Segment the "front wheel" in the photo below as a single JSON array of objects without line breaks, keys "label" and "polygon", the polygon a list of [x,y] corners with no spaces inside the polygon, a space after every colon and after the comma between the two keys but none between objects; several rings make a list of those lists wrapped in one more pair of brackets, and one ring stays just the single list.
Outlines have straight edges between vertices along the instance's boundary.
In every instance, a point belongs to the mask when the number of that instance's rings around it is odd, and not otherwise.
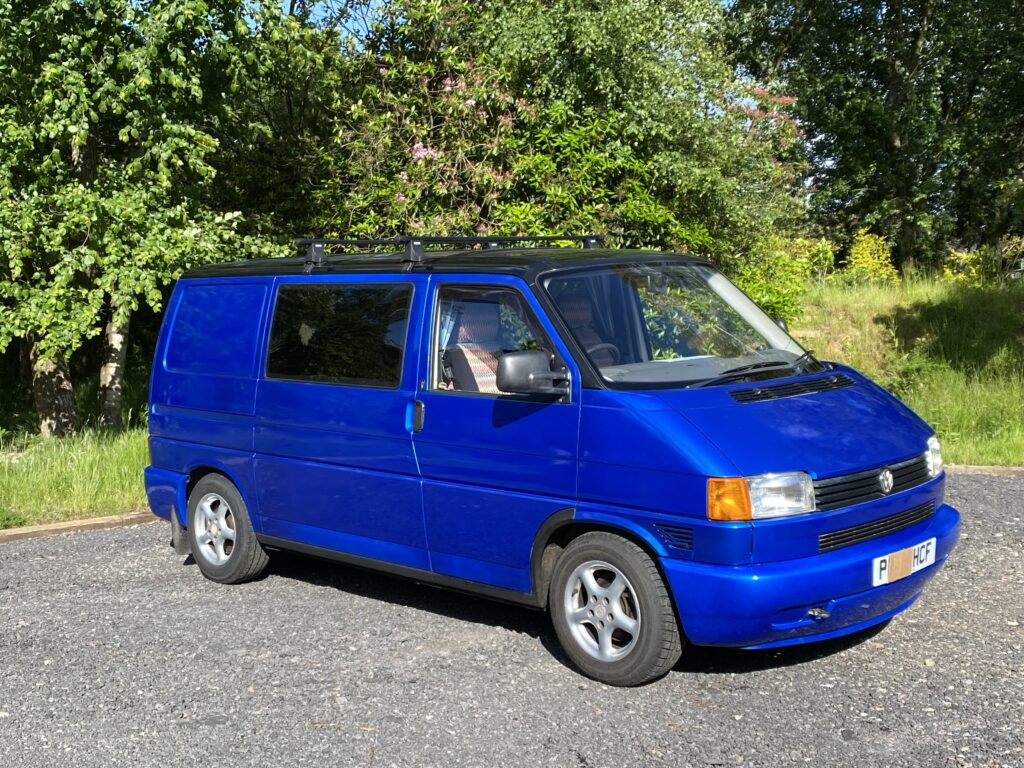
[{"label": "front wheel", "polygon": [[682,640],[671,599],[654,561],[635,543],[606,532],[593,532],[582,535],[567,546],[555,565],[549,592],[549,605],[555,630],[564,649],[576,666],[587,675],[604,683],[620,686],[640,685],[664,675],[676,663],[682,652]]}]

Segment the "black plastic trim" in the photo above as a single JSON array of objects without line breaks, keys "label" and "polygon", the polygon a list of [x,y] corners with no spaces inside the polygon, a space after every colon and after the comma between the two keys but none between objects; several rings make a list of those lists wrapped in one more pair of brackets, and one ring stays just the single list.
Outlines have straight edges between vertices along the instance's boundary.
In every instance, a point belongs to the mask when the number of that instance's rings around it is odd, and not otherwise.
[{"label": "black plastic trim", "polygon": [[905,529],[931,518],[935,511],[935,501],[930,501],[908,510],[855,526],[818,535],[820,554],[885,536]]},{"label": "black plastic trim", "polygon": [[[815,480],[813,484],[818,511],[828,511],[883,498],[923,485],[933,479],[928,473],[926,454],[921,454],[909,459],[877,467],[869,470]],[[878,476],[886,468],[892,472],[894,483],[888,494],[883,493],[878,482]]]},{"label": "black plastic trim", "polygon": [[565,508],[551,515],[542,523],[535,536],[531,552],[531,583],[533,594],[537,597],[539,607],[543,607],[546,603],[546,586],[543,582],[543,559],[544,551],[553,534],[559,529],[575,521],[575,508]]},{"label": "black plastic trim", "polygon": [[527,593],[458,578],[366,557],[271,536],[257,534],[258,541],[265,546],[277,549],[292,551],[365,569],[402,577],[420,583],[447,588],[466,593],[537,609],[541,609],[544,605],[533,592]]},{"label": "black plastic trim", "polygon": [[810,379],[801,379],[780,383],[729,390],[729,394],[736,401],[742,403],[748,403],[765,401],[812,394],[855,386],[854,380],[842,373],[838,373]]}]

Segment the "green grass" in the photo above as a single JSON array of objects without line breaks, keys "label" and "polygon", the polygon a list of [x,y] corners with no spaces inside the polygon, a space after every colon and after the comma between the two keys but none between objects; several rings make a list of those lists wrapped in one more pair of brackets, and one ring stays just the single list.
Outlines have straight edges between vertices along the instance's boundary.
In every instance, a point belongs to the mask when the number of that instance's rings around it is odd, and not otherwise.
[{"label": "green grass", "polygon": [[1024,284],[975,288],[931,280],[911,280],[892,286],[845,286],[825,284],[813,287],[805,301],[804,315],[792,328],[795,336],[822,358],[848,363],[892,390],[935,427],[943,443],[944,459],[954,463],[1024,466]]},{"label": "green grass", "polygon": [[135,429],[113,435],[90,431],[60,440],[24,437],[0,440],[0,529],[14,527],[143,511],[147,509],[142,472],[148,461],[145,429]]}]

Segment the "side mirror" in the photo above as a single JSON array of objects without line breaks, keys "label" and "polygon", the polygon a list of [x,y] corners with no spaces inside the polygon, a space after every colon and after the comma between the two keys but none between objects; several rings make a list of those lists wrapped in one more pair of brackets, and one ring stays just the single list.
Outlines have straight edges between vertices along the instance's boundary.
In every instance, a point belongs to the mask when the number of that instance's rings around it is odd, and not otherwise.
[{"label": "side mirror", "polygon": [[788,333],[788,326],[785,320],[781,318],[774,318],[774,321],[780,328]]},{"label": "side mirror", "polygon": [[508,352],[499,358],[496,373],[496,383],[499,390],[506,393],[563,395],[569,390],[570,378],[567,372],[554,372],[550,370],[549,355],[542,351]]}]

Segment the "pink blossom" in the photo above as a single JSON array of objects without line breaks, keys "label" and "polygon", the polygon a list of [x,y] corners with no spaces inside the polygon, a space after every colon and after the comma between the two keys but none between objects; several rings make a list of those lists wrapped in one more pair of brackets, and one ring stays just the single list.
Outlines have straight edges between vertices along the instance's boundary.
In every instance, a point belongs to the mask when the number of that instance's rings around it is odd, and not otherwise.
[{"label": "pink blossom", "polygon": [[399,177],[402,181],[408,181],[409,177],[407,172],[404,171],[400,172]]},{"label": "pink blossom", "polygon": [[503,125],[507,127],[512,127],[514,122],[511,116],[507,114],[503,114],[498,117],[498,121]]},{"label": "pink blossom", "polygon": [[386,75],[387,73],[387,69],[383,66],[378,69],[379,74],[382,75]]},{"label": "pink blossom", "polygon": [[467,107],[471,108],[475,106],[476,104],[476,100],[472,98],[471,98],[464,100],[464,105]]},{"label": "pink blossom", "polygon": [[442,83],[444,91],[451,91],[455,83],[451,77],[446,77]]},{"label": "pink blossom", "polygon": [[485,120],[487,119],[487,115],[486,111],[482,110],[478,110],[477,115],[480,120]]},{"label": "pink blossom", "polygon": [[424,146],[421,142],[417,142],[413,147],[411,151],[412,160],[433,159],[439,154],[435,148]]},{"label": "pink blossom", "polygon": [[773,100],[776,105],[783,106],[791,106],[797,102],[797,98],[792,96],[778,96]]},{"label": "pink blossom", "polygon": [[395,200],[399,203],[403,203],[407,200],[406,199],[405,195],[400,192],[395,194]]}]

